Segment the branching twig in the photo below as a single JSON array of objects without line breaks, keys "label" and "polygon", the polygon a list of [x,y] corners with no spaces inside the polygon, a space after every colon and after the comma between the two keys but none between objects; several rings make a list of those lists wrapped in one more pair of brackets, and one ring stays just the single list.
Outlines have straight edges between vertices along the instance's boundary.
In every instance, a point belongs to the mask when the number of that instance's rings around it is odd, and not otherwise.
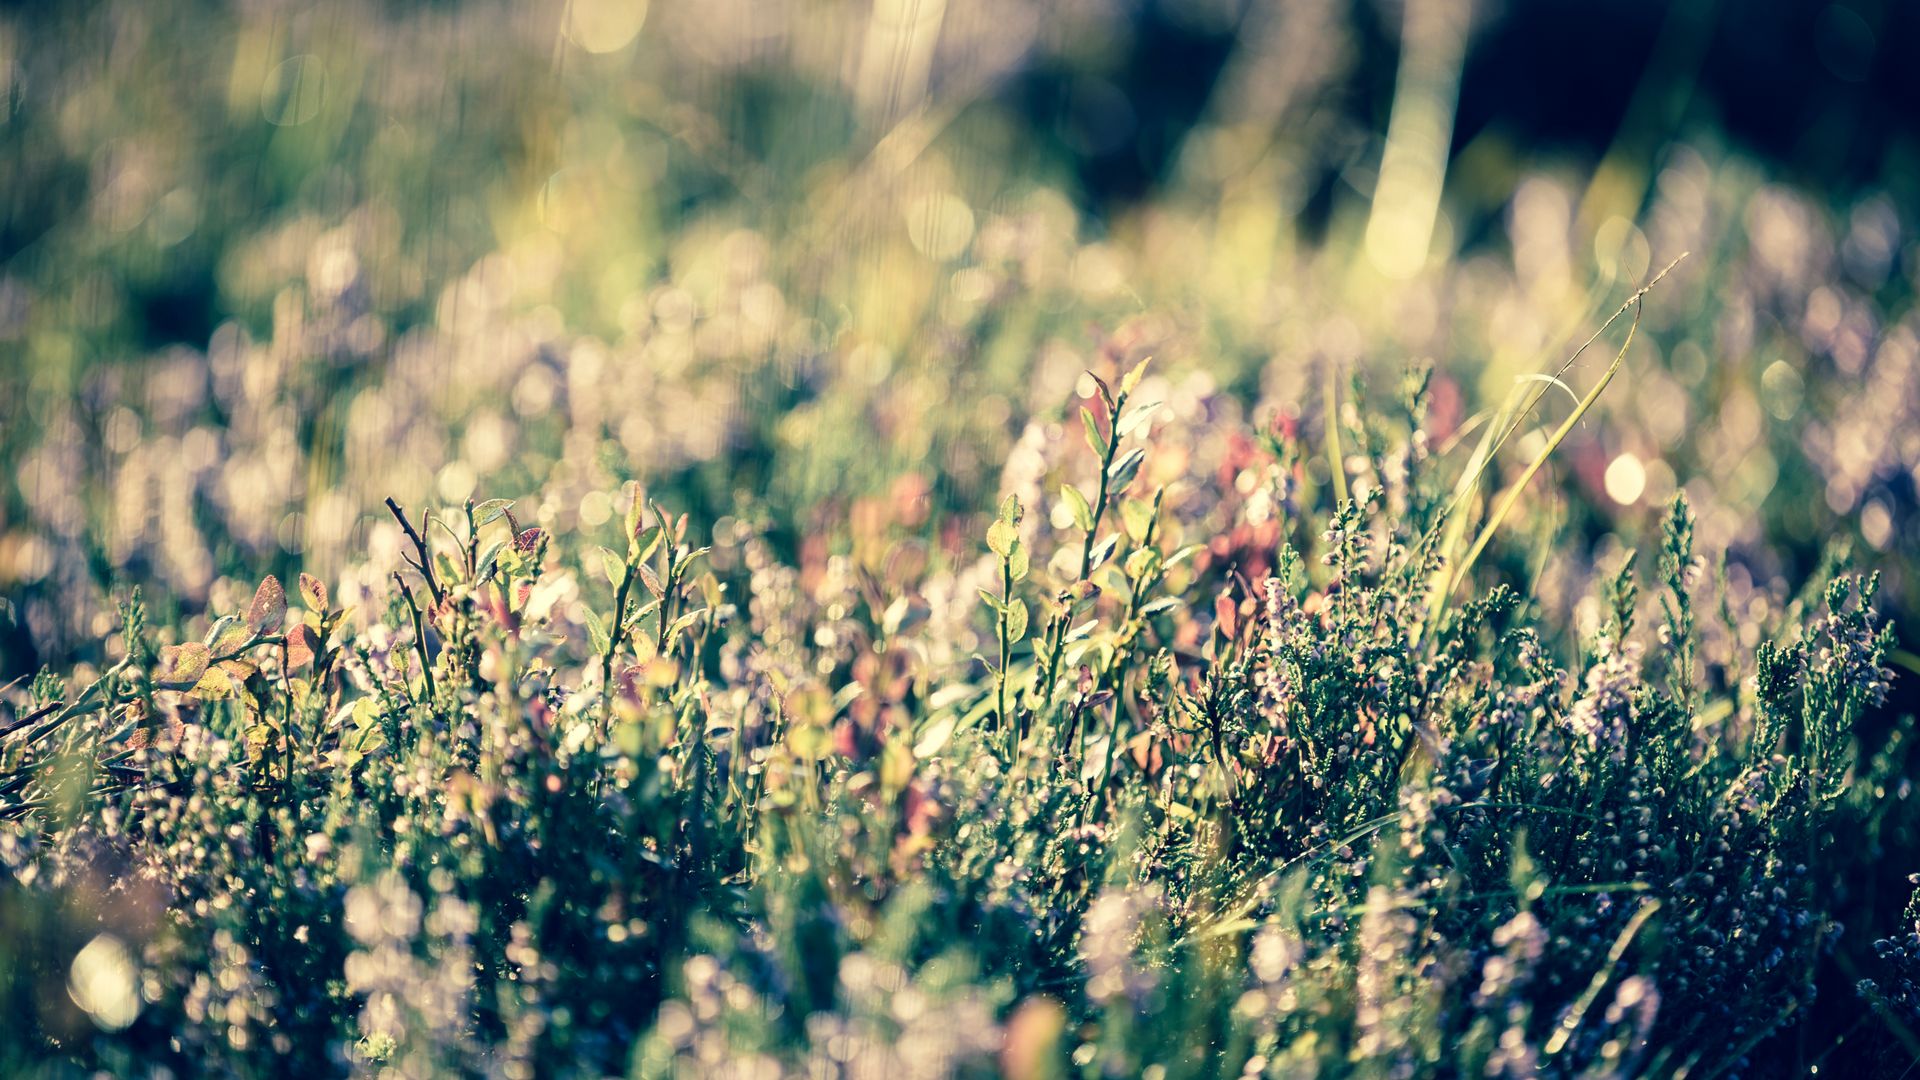
[{"label": "branching twig", "polygon": [[431,552],[425,539],[412,525],[402,509],[392,497],[386,497],[385,504],[414,546],[418,554],[418,560],[415,567],[421,574],[436,605],[444,601],[444,594],[433,573]]}]

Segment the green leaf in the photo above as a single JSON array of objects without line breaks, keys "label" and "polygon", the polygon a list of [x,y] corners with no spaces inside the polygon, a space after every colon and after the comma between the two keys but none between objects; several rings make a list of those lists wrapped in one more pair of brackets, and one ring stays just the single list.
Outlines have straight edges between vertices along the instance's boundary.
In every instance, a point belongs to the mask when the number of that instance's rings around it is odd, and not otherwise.
[{"label": "green leaf", "polygon": [[850,682],[835,693],[832,700],[832,710],[836,715],[853,702],[865,694],[866,690],[864,686],[857,682]]},{"label": "green leaf", "polygon": [[610,640],[602,619],[589,607],[583,612],[592,648],[597,655],[606,656],[610,651]]},{"label": "green leaf", "polygon": [[1153,357],[1149,356],[1142,360],[1123,376],[1120,386],[1120,395],[1127,396],[1134,392],[1151,362]]},{"label": "green leaf", "polygon": [[1086,657],[1088,653],[1094,649],[1097,643],[1090,639],[1074,642],[1064,652],[1062,658],[1062,666],[1069,670],[1079,666]]},{"label": "green leaf", "polygon": [[476,564],[476,579],[483,582],[489,580],[497,567],[499,557],[511,541],[503,538],[494,541],[483,551]]},{"label": "green leaf", "polygon": [[513,504],[513,500],[503,499],[489,499],[475,506],[473,513],[473,522],[476,529],[489,524],[507,514]]},{"label": "green leaf", "polygon": [[1029,626],[1029,611],[1024,601],[1017,598],[1007,603],[1005,608],[1006,628],[1006,639],[1010,645],[1024,640]]},{"label": "green leaf", "polygon": [[652,557],[662,537],[662,531],[659,525],[646,528],[634,536],[629,546],[630,558],[636,563],[643,563]]},{"label": "green leaf", "polygon": [[220,667],[209,667],[192,688],[192,693],[203,701],[211,701],[224,700],[237,696],[240,686],[231,673]]},{"label": "green leaf", "polygon": [[210,628],[204,641],[213,655],[226,655],[242,647],[249,639],[250,633],[246,625],[235,616],[224,616]]},{"label": "green leaf", "polygon": [[1084,532],[1091,532],[1095,525],[1093,511],[1087,498],[1072,484],[1063,484],[1062,494],[1070,509],[1075,525]]},{"label": "green leaf", "polygon": [[1012,581],[1017,582],[1024,580],[1028,575],[1030,570],[1030,554],[1027,546],[1016,540],[1006,557],[1008,565],[1008,575]]},{"label": "green leaf", "polygon": [[1117,430],[1122,437],[1128,436],[1143,427],[1160,406],[1159,401],[1127,409],[1118,425]]},{"label": "green leaf", "polygon": [[602,561],[602,569],[616,590],[620,587],[626,573],[626,561],[618,553],[602,545],[599,550]]},{"label": "green leaf", "polygon": [[246,729],[244,737],[245,750],[250,763],[258,764],[266,758],[274,733],[274,729],[265,723],[256,723]]},{"label": "green leaf", "polygon": [[1155,548],[1140,548],[1130,553],[1125,563],[1125,570],[1128,577],[1136,581],[1143,581],[1159,568],[1160,554]]},{"label": "green leaf", "polygon": [[707,614],[708,608],[698,608],[680,615],[669,627],[668,638],[670,642],[693,627]]},{"label": "green leaf", "polygon": [[185,689],[194,686],[207,670],[212,655],[205,644],[190,642],[166,647],[160,651],[157,667],[153,673],[154,682],[166,688]]},{"label": "green leaf", "polygon": [[1123,491],[1130,485],[1137,474],[1145,456],[1145,448],[1135,447],[1114,463],[1109,472],[1109,490],[1116,492]]},{"label": "green leaf", "polygon": [[1004,560],[1018,540],[1018,531],[1016,526],[1004,518],[999,518],[987,530],[986,542],[989,548]]},{"label": "green leaf", "polygon": [[651,614],[661,606],[661,600],[653,599],[633,609],[628,616],[626,626],[630,632],[642,619]]},{"label": "green leaf", "polygon": [[1023,517],[1023,510],[1017,496],[1010,493],[1002,502],[998,516],[1000,520],[1017,526]]},{"label": "green leaf", "polygon": [[915,757],[921,759],[929,758],[943,748],[951,738],[956,724],[956,717],[949,715],[930,725],[912,748]]},{"label": "green leaf", "polygon": [[1106,441],[1100,431],[1099,425],[1092,412],[1089,408],[1082,406],[1080,412],[1087,444],[1093,451],[1097,459],[1104,460],[1107,452]]},{"label": "green leaf", "polygon": [[637,483],[630,481],[624,486],[628,499],[628,509],[624,518],[624,533],[630,540],[638,536],[642,531],[641,526],[645,509],[645,498]]},{"label": "green leaf", "polygon": [[323,613],[328,610],[328,597],[326,588],[323,582],[313,575],[303,572],[299,576],[299,590],[303,604],[310,612]]},{"label": "green leaf", "polygon": [[1179,549],[1164,562],[1163,569],[1170,569],[1187,560],[1205,548],[1202,544],[1188,544]]},{"label": "green leaf", "polygon": [[1119,537],[1118,533],[1111,533],[1097,541],[1092,551],[1092,556],[1088,565],[1090,570],[1098,567],[1111,557],[1117,545]]},{"label": "green leaf", "polygon": [[1138,500],[1124,500],[1120,506],[1120,514],[1126,534],[1135,544],[1144,544],[1154,517],[1154,506],[1149,502]]},{"label": "green leaf", "polygon": [[985,588],[977,589],[979,595],[985,604],[991,609],[997,613],[1002,612],[1004,605],[1000,598],[989,592]]}]

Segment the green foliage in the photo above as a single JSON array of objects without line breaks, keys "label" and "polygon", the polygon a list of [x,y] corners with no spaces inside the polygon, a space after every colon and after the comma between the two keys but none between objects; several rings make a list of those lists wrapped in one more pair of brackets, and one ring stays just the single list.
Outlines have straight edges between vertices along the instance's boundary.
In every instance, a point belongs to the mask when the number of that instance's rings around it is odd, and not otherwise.
[{"label": "green foliage", "polygon": [[[888,584],[844,555],[794,566],[741,521],[694,547],[690,522],[629,489],[616,543],[522,527],[504,499],[392,517],[411,546],[391,597],[345,611],[318,577],[300,575],[298,615],[269,575],[242,610],[209,612],[201,641],[152,640],[136,600],[125,610],[121,659],[72,700],[51,676],[6,698],[16,721],[0,737],[0,914],[49,929],[0,955],[0,987],[28,1019],[5,1044],[11,1061],[232,1073],[361,1071],[685,1075],[731,1066],[802,1075],[822,1056],[920,1075],[1666,1075],[1720,1069],[1810,1004],[1818,960],[1837,934],[1829,877],[1856,855],[1833,837],[1882,826],[1888,804],[1860,796],[1860,730],[1889,687],[1874,581],[1832,575],[1815,614],[1761,604],[1741,626],[1696,619],[1692,513],[1676,499],[1660,535],[1660,679],[1647,678],[1630,556],[1598,588],[1607,618],[1593,641],[1572,640],[1524,591],[1492,578],[1432,618],[1436,517],[1404,512],[1447,497],[1439,469],[1387,473],[1336,505],[1302,506],[1265,569],[1222,558],[1209,537],[1234,535],[1286,495],[1283,468],[1252,492],[1191,476],[1145,491],[1147,444],[1121,451],[1144,364],[1089,406],[1097,496],[1078,494],[1071,449],[1046,464],[1066,513],[1043,520],[1011,494],[965,545]],[[1706,633],[1754,640],[1751,688],[1707,689],[1693,672]],[[1357,427],[1358,454],[1382,461],[1421,443],[1418,428]],[[49,979],[69,982],[68,1004],[34,1001]],[[997,651],[973,664],[954,655],[971,638]],[[1899,766],[1889,743],[1870,765],[1876,778]],[[1272,466],[1301,461],[1276,440]],[[1905,999],[1872,990],[1889,1016]]]},{"label": "green foliage", "polygon": [[[1326,108],[1375,29],[1250,7],[1222,78],[1181,138],[1143,110],[1139,134],[1179,152],[1135,206],[1082,204],[1051,95],[1012,87],[1133,85],[1134,43],[1094,12],[1056,28],[959,7],[889,27],[887,4],[774,5],[746,20],[661,3],[610,53],[582,45],[646,4],[338,3],[319,11],[189,0],[0,10],[1,182],[11,196],[0,295],[0,1075],[309,1075],[1710,1076],[1907,1067],[1920,1053],[1920,915],[1897,913],[1919,835],[1911,722],[1887,711],[1893,623],[1919,609],[1913,221],[1898,193],[1797,193],[1710,138],[1613,155],[1590,184],[1488,134],[1449,160],[1428,264],[1408,281],[1380,275],[1361,233],[1377,109]],[[1609,360],[1561,359],[1556,326],[1608,327],[1632,310],[1634,330]],[[1640,320],[1641,279],[1692,247]],[[1848,574],[1847,538],[1885,578]]]}]

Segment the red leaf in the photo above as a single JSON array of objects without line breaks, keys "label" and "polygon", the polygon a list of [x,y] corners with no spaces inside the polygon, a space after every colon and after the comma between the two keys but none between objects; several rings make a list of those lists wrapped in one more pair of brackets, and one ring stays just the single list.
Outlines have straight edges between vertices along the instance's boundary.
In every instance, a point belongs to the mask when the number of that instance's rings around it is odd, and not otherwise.
[{"label": "red leaf", "polygon": [[286,612],[286,599],[283,587],[275,575],[268,575],[261,583],[249,608],[245,620],[249,628],[257,635],[269,634],[277,631],[283,626]]},{"label": "red leaf", "polygon": [[286,666],[290,669],[297,669],[312,663],[319,646],[316,636],[308,626],[301,624],[290,630],[286,636]]},{"label": "red leaf", "polygon": [[1230,641],[1237,639],[1238,608],[1236,603],[1229,594],[1222,593],[1215,601],[1217,623],[1223,635]]}]

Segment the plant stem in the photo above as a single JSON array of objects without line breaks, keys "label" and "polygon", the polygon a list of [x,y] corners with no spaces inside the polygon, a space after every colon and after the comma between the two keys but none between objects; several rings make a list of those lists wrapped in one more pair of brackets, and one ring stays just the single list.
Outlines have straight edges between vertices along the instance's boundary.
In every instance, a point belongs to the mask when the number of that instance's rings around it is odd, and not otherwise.
[{"label": "plant stem", "polygon": [[431,663],[428,656],[424,621],[414,595],[398,571],[394,571],[393,576],[410,610],[415,632],[415,644],[420,660],[429,703],[437,696],[431,669]]},{"label": "plant stem", "polygon": [[[1109,502],[1109,475],[1121,438],[1118,430],[1120,419],[1129,395],[1123,393],[1114,402],[1108,418],[1108,437],[1100,463],[1096,500],[1093,505],[1092,526],[1084,537],[1081,564],[1074,583],[1087,580],[1091,571],[1091,557]],[[1063,614],[1049,620],[1046,662],[1036,673],[1036,678],[1044,677],[1047,683],[1041,692],[1041,713],[1049,710],[1054,699],[1060,674],[1058,667],[1071,621],[1072,599],[1065,599]]]},{"label": "plant stem", "polygon": [[616,592],[613,623],[609,630],[607,651],[602,658],[602,697],[600,715],[600,735],[604,740],[610,733],[613,660],[624,639],[627,601],[636,570],[632,563],[628,562],[625,566],[621,582]]},{"label": "plant stem", "polygon": [[[416,549],[418,560],[416,567],[422,575],[437,607],[444,599],[444,594],[432,570],[432,557],[427,543],[421,533],[417,532],[395,500],[390,496],[385,499],[386,505]],[[429,510],[427,521],[432,518]]]},{"label": "plant stem", "polygon": [[1002,576],[1003,582],[1002,603],[997,622],[1000,662],[996,674],[997,713],[999,724],[1009,732],[1008,757],[1010,764],[1018,747],[1018,733],[1014,731],[1011,718],[1007,715],[1006,688],[1011,650],[1008,619],[1005,605],[1011,602],[1013,584],[1010,560],[1002,559]]}]

